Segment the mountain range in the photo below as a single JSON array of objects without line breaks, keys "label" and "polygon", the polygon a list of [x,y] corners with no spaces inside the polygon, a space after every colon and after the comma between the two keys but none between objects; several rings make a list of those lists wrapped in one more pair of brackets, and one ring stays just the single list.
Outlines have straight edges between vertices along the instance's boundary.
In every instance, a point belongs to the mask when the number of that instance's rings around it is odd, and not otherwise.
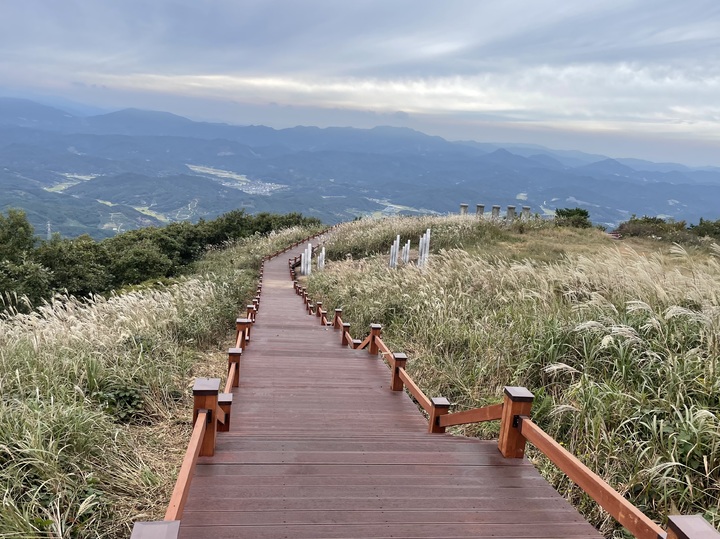
[{"label": "mountain range", "polygon": [[178,220],[209,218],[239,207],[251,212],[299,212],[331,223],[369,214],[456,212],[460,203],[494,205],[526,205],[540,215],[553,214],[556,208],[579,207],[589,210],[592,221],[612,227],[634,214],[697,222],[700,217],[718,219],[716,202],[720,199],[720,167],[696,167],[634,159],[613,159],[602,155],[530,145],[450,141],[406,128],[378,127],[372,129],[299,127],[278,130],[263,126],[243,126],[193,121],[170,113],[127,109],[105,114],[83,116],[28,100],[0,97],[0,211],[15,208],[23,209],[39,234],[49,229],[70,237],[85,233],[100,239],[128,229]]}]

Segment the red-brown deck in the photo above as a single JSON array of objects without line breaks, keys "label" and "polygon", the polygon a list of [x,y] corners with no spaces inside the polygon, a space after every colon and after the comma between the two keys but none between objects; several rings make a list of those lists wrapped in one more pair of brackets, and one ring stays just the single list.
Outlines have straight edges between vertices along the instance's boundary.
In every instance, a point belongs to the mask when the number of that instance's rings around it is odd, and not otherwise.
[{"label": "red-brown deck", "polygon": [[526,459],[503,459],[495,442],[427,433],[427,421],[406,393],[389,390],[390,372],[380,357],[341,347],[338,332],[320,326],[318,318],[307,314],[288,277],[287,259],[292,252],[265,263],[262,300],[250,344],[241,358],[240,387],[235,389],[230,433],[219,433],[215,457],[200,457],[180,527],[180,537],[191,539],[328,538],[492,537],[499,538],[596,538],[601,537],[538,473]]}]

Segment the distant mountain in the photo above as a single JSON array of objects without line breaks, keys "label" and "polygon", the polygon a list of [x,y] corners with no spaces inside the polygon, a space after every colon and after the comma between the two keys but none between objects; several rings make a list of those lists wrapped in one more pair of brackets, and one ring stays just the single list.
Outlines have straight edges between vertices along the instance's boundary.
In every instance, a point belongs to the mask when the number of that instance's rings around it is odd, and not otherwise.
[{"label": "distant mountain", "polygon": [[620,159],[570,150],[556,150],[537,145],[449,141],[406,128],[378,127],[372,129],[299,127],[278,130],[263,126],[241,126],[193,121],[170,113],[132,109],[84,117],[26,100],[0,98],[0,210],[15,207],[25,209],[40,234],[49,220],[52,228],[70,236],[85,232],[101,237],[129,228],[176,220],[210,218],[234,208],[250,211],[297,211],[321,218],[330,223],[370,214],[379,215],[456,212],[460,203],[529,205],[538,214],[552,214],[557,207],[582,207],[589,210],[592,221],[612,226],[634,214],[656,215],[695,222],[701,217],[718,219],[716,201],[720,199],[720,168],[701,168],[626,158]]},{"label": "distant mountain", "polygon": [[0,125],[31,128],[36,129],[46,129],[56,131],[70,128],[76,124],[77,118],[70,113],[25,99],[6,98],[0,97]]},{"label": "distant mountain", "polygon": [[613,159],[608,158],[582,166],[576,167],[575,170],[581,173],[591,175],[595,173],[627,177],[631,177],[637,172],[630,167],[625,165],[624,165]]}]

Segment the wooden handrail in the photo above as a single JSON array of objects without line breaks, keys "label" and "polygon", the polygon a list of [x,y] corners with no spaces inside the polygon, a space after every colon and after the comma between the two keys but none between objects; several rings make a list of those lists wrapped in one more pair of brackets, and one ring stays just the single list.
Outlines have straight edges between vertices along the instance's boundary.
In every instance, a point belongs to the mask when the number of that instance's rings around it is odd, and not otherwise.
[{"label": "wooden handrail", "polygon": [[365,348],[371,343],[372,339],[372,334],[366,337],[356,348],[357,349],[361,349],[361,350]]},{"label": "wooden handrail", "polygon": [[523,436],[549,458],[554,464],[591,497],[623,526],[638,539],[664,539],[666,534],[659,526],[616,491],[602,479],[556,441],[529,418],[521,415],[518,419],[518,429]]},{"label": "wooden handrail", "polygon": [[496,420],[500,420],[502,416],[503,403],[488,406],[445,415],[439,418],[439,425],[443,427],[462,425],[466,424]]},{"label": "wooden handrail", "polygon": [[380,337],[375,337],[376,346],[377,346],[379,352],[383,357],[388,358],[392,357],[392,352]]},{"label": "wooden handrail", "polygon": [[422,391],[417,385],[409,376],[404,368],[398,368],[399,376],[407,388],[410,393],[420,405],[427,413],[431,413],[433,406],[431,401]]},{"label": "wooden handrail", "polygon": [[234,380],[235,380],[238,367],[238,362],[232,362],[229,370],[226,382],[224,389],[224,393],[231,393],[234,385]]},{"label": "wooden handrail", "polygon": [[194,470],[200,451],[201,445],[207,425],[208,411],[204,410],[199,413],[194,425],[193,431],[178,476],[164,519],[167,521],[179,520],[182,516]]}]

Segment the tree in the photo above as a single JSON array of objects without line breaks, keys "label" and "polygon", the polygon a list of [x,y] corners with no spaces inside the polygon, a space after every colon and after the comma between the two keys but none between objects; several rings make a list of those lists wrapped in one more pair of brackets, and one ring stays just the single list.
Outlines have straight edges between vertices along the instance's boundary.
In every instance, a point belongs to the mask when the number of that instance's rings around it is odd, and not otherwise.
[{"label": "tree", "polygon": [[34,230],[27,218],[25,212],[13,209],[9,209],[7,213],[7,217],[0,213],[0,260],[7,260],[19,265],[25,254],[33,249],[35,243]]},{"label": "tree", "polygon": [[107,250],[103,244],[95,241],[88,235],[83,235],[73,239],[61,239],[57,233],[51,240],[40,244],[33,254],[34,259],[50,270],[50,286],[56,291],[66,290],[69,294],[77,296],[86,296],[92,293],[104,292],[110,288],[112,279],[109,268],[110,260]]},{"label": "tree", "polygon": [[[22,258],[18,263],[8,260],[0,260],[0,295],[3,299],[3,303],[17,308],[22,311],[28,311],[31,307],[39,305],[42,300],[51,298],[50,281],[49,271],[42,265]],[[27,298],[29,305],[22,301],[23,296]]]},{"label": "tree", "polygon": [[173,264],[169,257],[163,253],[157,245],[149,240],[142,240],[131,245],[126,249],[112,253],[111,271],[114,277],[114,285],[119,287],[128,284],[137,284],[149,279],[168,276]]},{"label": "tree", "polygon": [[588,210],[583,209],[575,207],[577,208],[570,208],[556,209],[555,214],[555,222],[557,226],[573,227],[578,228],[590,228],[592,225],[589,218],[589,214]]}]

